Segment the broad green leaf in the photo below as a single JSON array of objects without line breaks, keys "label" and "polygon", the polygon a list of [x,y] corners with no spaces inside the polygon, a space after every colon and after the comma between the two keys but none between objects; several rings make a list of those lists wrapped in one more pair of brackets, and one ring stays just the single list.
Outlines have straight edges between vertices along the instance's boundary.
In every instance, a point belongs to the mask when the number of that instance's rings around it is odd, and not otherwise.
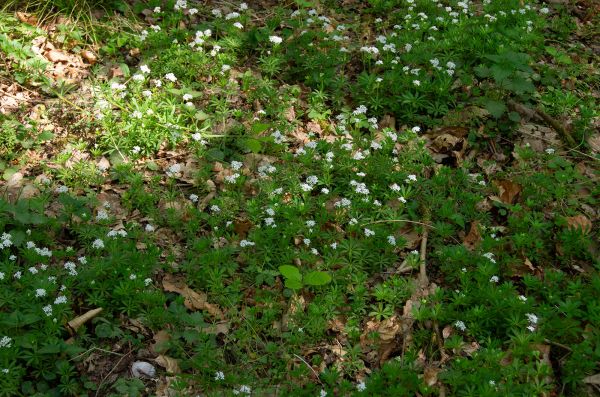
[{"label": "broad green leaf", "polygon": [[265,131],[270,128],[270,124],[264,123],[256,123],[252,125],[251,129],[252,133],[257,134],[259,134]]},{"label": "broad green leaf", "polygon": [[486,109],[493,117],[498,118],[502,116],[506,110],[507,109],[505,104],[501,101],[493,100],[489,98],[483,98],[482,103]]},{"label": "broad green leaf", "polygon": [[278,267],[280,272],[286,279],[291,280],[295,280],[301,282],[302,278],[302,276],[299,270],[296,266],[290,265],[283,265]]},{"label": "broad green leaf", "polygon": [[194,117],[198,120],[203,121],[208,119],[209,117],[209,115],[208,114],[201,110],[200,110],[196,112]]},{"label": "broad green leaf", "polygon": [[43,131],[38,137],[38,141],[48,141],[53,139],[54,138],[54,134],[52,132],[48,131]]},{"label": "broad green leaf", "polygon": [[294,289],[301,289],[303,285],[301,281],[290,279],[286,279],[285,281],[285,285],[287,288]]},{"label": "broad green leaf", "polygon": [[242,148],[247,150],[253,153],[259,153],[262,149],[262,144],[259,140],[250,138],[241,140],[240,141],[239,143]]},{"label": "broad green leaf", "polygon": [[216,148],[212,148],[207,151],[205,155],[206,159],[210,161],[221,161],[225,158],[225,154],[220,150]]},{"label": "broad green leaf", "polygon": [[323,285],[330,283],[332,279],[330,275],[327,272],[319,271],[308,272],[304,277],[304,283],[308,285],[318,286]]}]

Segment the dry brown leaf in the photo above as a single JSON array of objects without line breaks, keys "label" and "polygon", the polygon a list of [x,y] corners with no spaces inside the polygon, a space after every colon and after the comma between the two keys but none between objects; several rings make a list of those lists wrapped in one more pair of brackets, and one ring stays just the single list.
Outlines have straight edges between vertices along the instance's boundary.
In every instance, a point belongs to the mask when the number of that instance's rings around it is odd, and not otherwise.
[{"label": "dry brown leaf", "polygon": [[177,374],[181,372],[178,364],[178,360],[175,359],[164,355],[159,355],[155,360],[156,363],[165,369],[168,373]]},{"label": "dry brown leaf", "polygon": [[292,106],[291,106],[285,110],[284,113],[284,117],[285,117],[287,121],[292,122],[294,121],[296,117],[295,108]]},{"label": "dry brown leaf", "polygon": [[221,321],[223,322],[216,323],[216,324],[201,328],[202,332],[206,333],[207,334],[215,334],[213,335],[223,334],[225,335],[229,333],[230,326],[229,322]]},{"label": "dry brown leaf", "polygon": [[111,78],[122,77],[124,76],[124,72],[122,70],[119,66],[115,66],[110,69],[110,73],[109,74]]},{"label": "dry brown leaf", "polygon": [[87,50],[83,50],[80,54],[82,58],[91,64],[95,64],[97,62],[97,58],[95,54],[91,51]]},{"label": "dry brown leaf", "polygon": [[216,305],[208,303],[206,294],[197,292],[188,287],[183,280],[177,279],[173,276],[167,273],[163,278],[162,283],[164,290],[170,292],[176,292],[184,297],[184,305],[191,310],[206,310],[211,315],[222,319],[224,317],[220,308]]},{"label": "dry brown leaf", "polygon": [[471,224],[469,232],[463,241],[463,244],[467,249],[472,250],[478,246],[481,241],[481,235],[479,231],[479,222],[474,220]]},{"label": "dry brown leaf", "polygon": [[453,327],[449,325],[445,327],[444,327],[442,331],[442,335],[443,339],[447,339],[453,332]]},{"label": "dry brown leaf", "polygon": [[430,387],[436,384],[438,380],[438,374],[441,370],[439,368],[431,367],[426,367],[424,371],[423,379],[424,379],[426,385]]},{"label": "dry brown leaf", "polygon": [[581,214],[575,216],[566,218],[567,224],[569,229],[580,230],[584,233],[588,233],[592,228],[592,222],[585,216]]},{"label": "dry brown leaf", "polygon": [[68,55],[61,51],[56,49],[52,49],[45,54],[45,57],[50,61],[55,63],[60,62],[68,62],[70,61],[70,57]]},{"label": "dry brown leaf", "polygon": [[[521,187],[520,185],[508,180],[501,180],[493,182],[495,183],[499,190],[499,197],[500,201],[506,204],[512,204],[515,200],[518,195],[521,191]],[[493,200],[496,197],[492,197]]]},{"label": "dry brown leaf", "polygon": [[525,258],[524,264],[533,272],[535,272],[535,268],[531,262],[528,258]]},{"label": "dry brown leaf", "polygon": [[248,233],[248,232],[252,227],[253,225],[251,221],[247,219],[239,219],[234,222],[234,230],[242,239],[246,237]]},{"label": "dry brown leaf", "polygon": [[36,16],[32,14],[28,13],[20,12],[16,12],[16,15],[19,20],[20,21],[34,26],[38,24],[38,20]]}]

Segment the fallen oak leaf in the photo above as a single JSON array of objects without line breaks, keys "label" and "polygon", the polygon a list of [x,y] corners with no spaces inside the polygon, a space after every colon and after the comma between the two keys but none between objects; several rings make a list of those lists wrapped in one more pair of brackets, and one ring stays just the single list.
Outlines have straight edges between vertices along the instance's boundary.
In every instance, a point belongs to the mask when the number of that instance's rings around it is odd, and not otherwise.
[{"label": "fallen oak leaf", "polygon": [[592,228],[592,222],[588,218],[580,214],[575,216],[566,218],[567,225],[569,229],[574,230],[581,230],[584,234],[589,232]]},{"label": "fallen oak leaf", "polygon": [[191,310],[206,310],[211,315],[222,319],[224,316],[220,308],[216,305],[208,303],[206,294],[197,292],[190,288],[181,280],[176,278],[170,274],[166,274],[162,280],[162,284],[165,291],[178,293],[184,297],[184,305]]},{"label": "fallen oak leaf", "polygon": [[521,186],[518,184],[508,180],[499,180],[494,182],[494,183],[499,190],[499,197],[494,196],[490,197],[492,199],[496,201],[500,201],[506,204],[513,204],[517,196],[521,191]]}]

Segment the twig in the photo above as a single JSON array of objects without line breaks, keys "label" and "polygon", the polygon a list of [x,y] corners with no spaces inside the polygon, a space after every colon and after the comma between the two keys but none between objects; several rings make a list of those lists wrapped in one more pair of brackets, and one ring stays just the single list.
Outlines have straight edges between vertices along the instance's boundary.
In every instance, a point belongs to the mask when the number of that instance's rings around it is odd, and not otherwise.
[{"label": "twig", "polygon": [[97,397],[105,381],[113,372],[119,365],[124,358],[131,354],[131,349],[130,351],[121,357],[113,367],[109,373],[105,376],[103,378],[98,386],[98,388],[95,394],[95,397]]},{"label": "twig", "polygon": [[318,382],[322,384],[322,383],[318,374],[311,365],[310,365],[300,356],[296,354],[293,354],[294,356],[300,360],[312,371],[316,378]]},{"label": "twig", "polygon": [[124,354],[111,351],[103,349],[96,347],[92,347],[86,351],[74,357],[67,361],[71,361],[76,359],[82,356],[92,352],[96,350],[101,351],[105,353],[112,354],[116,355],[123,356]]},{"label": "twig", "polygon": [[539,108],[532,109],[513,100],[508,100],[508,104],[511,108],[517,112],[525,115],[529,117],[539,118],[551,127],[571,146],[576,146],[575,140],[569,131],[568,131],[556,120],[547,114]]},{"label": "twig", "polygon": [[548,339],[544,339],[545,342],[552,345],[563,348],[564,349],[570,352],[572,352],[572,349],[569,347],[563,344],[556,342],[554,342]]},{"label": "twig", "polygon": [[363,226],[374,224],[384,223],[393,222],[404,222],[409,223],[416,224],[430,228],[435,229],[435,227],[426,223],[402,219],[394,219],[390,220],[383,220],[368,222],[363,224]]},{"label": "twig", "polygon": [[419,276],[421,287],[425,287],[429,284],[426,269],[426,252],[429,229],[425,227],[421,241],[420,250],[420,276]]}]

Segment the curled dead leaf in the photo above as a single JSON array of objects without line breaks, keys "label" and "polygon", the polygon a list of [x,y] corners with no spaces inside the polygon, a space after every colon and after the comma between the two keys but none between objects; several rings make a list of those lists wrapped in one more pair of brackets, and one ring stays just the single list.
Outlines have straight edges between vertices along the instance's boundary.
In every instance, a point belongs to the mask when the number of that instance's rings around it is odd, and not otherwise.
[{"label": "curled dead leaf", "polygon": [[67,323],[70,333],[75,333],[77,330],[79,328],[88,321],[90,320],[101,312],[102,312],[103,308],[97,308],[88,311],[85,313],[71,320]]},{"label": "curled dead leaf", "polygon": [[165,369],[168,373],[177,374],[181,372],[181,371],[178,364],[178,360],[175,359],[164,355],[159,355],[155,360],[156,363]]},{"label": "curled dead leaf", "polygon": [[95,64],[97,62],[97,58],[95,54],[91,51],[87,50],[83,50],[80,54],[82,58],[86,61],[91,64]]}]

